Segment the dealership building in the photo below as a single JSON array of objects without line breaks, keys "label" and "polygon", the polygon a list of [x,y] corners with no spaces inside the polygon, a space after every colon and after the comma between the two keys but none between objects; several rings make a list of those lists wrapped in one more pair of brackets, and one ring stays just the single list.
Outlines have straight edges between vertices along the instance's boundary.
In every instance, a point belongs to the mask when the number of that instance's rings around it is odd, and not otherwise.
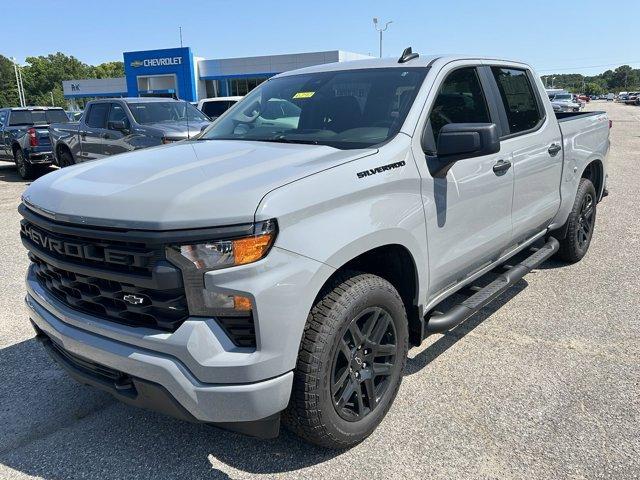
[{"label": "dealership building", "polygon": [[313,65],[369,58],[369,56],[340,50],[304,53],[221,59],[206,59],[194,56],[189,47],[131,52],[123,53],[125,77],[120,78],[67,80],[63,82],[64,97],[69,99],[103,97],[166,96],[194,102],[200,99],[210,97],[243,95],[268,78],[282,72]]}]

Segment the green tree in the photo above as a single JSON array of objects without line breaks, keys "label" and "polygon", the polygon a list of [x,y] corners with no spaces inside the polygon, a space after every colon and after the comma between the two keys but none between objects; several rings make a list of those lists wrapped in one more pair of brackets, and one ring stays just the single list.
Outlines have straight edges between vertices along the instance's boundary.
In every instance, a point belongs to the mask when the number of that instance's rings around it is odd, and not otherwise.
[{"label": "green tree", "polygon": [[95,78],[115,78],[124,76],[124,66],[123,62],[119,61],[114,61],[112,62],[106,62],[101,64],[94,67],[94,72]]},{"label": "green tree", "polygon": [[46,56],[27,57],[26,61],[28,65],[23,68],[23,79],[27,103],[33,105],[51,105],[51,97],[52,91],[54,96],[54,105],[59,106],[65,106],[66,102],[61,94],[61,84],[63,80],[82,78],[94,78],[93,68],[72,56],[71,57],[60,52]]},{"label": "green tree", "polygon": [[19,105],[18,89],[16,83],[14,68],[12,61],[3,55],[0,55],[0,107],[6,107]]},{"label": "green tree", "polygon": [[599,84],[595,82],[589,82],[585,84],[584,93],[587,95],[600,95],[604,93],[605,93],[603,87]]},{"label": "green tree", "polygon": [[617,68],[616,68],[609,82],[609,87],[612,89],[622,90],[626,90],[636,86],[638,83],[638,76],[637,71],[633,69],[628,65],[623,65]]}]

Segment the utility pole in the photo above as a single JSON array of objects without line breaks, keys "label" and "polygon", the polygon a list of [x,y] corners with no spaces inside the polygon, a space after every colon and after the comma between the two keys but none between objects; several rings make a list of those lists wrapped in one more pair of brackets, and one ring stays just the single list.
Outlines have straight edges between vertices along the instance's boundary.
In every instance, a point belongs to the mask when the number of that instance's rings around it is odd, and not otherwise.
[{"label": "utility pole", "polygon": [[53,93],[53,91],[50,92],[51,98],[51,105],[54,106],[55,106],[54,98]]},{"label": "utility pole", "polygon": [[379,57],[382,58],[382,52],[383,36],[383,32],[385,32],[390,24],[394,22],[393,21],[389,21],[383,26],[385,27],[378,27],[378,19],[379,18],[375,17],[373,19],[374,27],[379,33]]},{"label": "utility pole", "polygon": [[180,47],[182,48],[183,46],[182,29],[181,25],[179,28]]}]

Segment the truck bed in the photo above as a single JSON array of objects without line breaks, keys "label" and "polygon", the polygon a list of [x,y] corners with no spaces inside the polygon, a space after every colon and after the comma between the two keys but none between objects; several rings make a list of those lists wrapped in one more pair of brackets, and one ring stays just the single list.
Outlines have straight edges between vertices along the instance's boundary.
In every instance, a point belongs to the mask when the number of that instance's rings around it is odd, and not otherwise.
[{"label": "truck bed", "polygon": [[588,112],[555,112],[555,115],[559,122],[563,122],[570,121],[575,119],[580,118],[597,115],[605,114],[605,111],[590,111]]}]

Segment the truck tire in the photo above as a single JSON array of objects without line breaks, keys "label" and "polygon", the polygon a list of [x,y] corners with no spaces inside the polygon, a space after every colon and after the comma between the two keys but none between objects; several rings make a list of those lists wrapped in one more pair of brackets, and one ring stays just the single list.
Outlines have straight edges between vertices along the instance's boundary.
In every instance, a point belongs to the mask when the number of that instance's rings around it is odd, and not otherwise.
[{"label": "truck tire", "polygon": [[347,448],[357,444],[370,435],[383,419],[394,400],[400,385],[408,351],[408,322],[403,302],[393,285],[378,276],[353,272],[338,279],[330,290],[324,293],[313,307],[307,319],[294,373],[293,388],[289,404],[283,415],[283,424],[308,442],[327,448]]},{"label": "truck tire", "polygon": [[60,151],[58,158],[59,158],[59,167],[63,168],[75,164],[74,158],[69,150],[63,147]]},{"label": "truck tire", "polygon": [[591,241],[595,225],[596,216],[597,196],[594,186],[589,179],[581,178],[572,210],[567,220],[566,229],[566,235],[563,239],[559,239],[560,246],[557,257],[569,263],[574,263],[580,261],[587,252]]},{"label": "truck tire", "polygon": [[14,153],[14,159],[18,173],[22,179],[27,180],[32,179],[36,174],[36,168],[24,158],[24,154],[20,148],[15,148]]}]

